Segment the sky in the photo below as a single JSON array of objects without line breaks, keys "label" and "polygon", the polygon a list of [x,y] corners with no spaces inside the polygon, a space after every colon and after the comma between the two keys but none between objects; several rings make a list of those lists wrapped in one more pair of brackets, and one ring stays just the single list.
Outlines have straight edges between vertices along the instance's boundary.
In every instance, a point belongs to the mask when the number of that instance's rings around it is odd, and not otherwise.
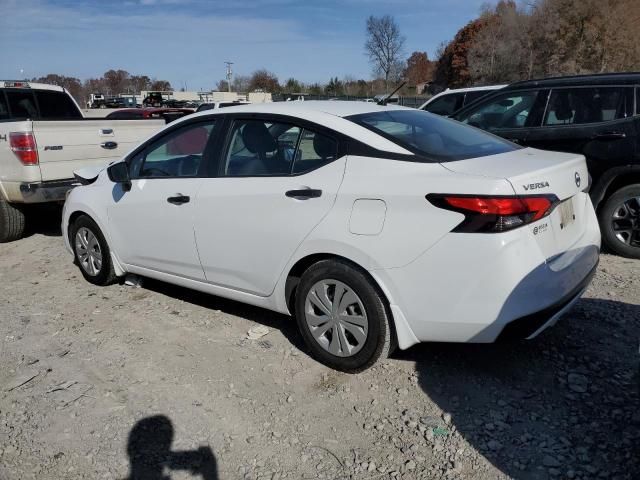
[{"label": "sky", "polygon": [[2,54],[0,65],[0,79],[33,78],[53,73],[85,79],[98,76],[112,68],[170,81],[173,87],[191,90],[211,90],[225,74],[225,60],[233,61],[234,74],[247,75],[262,67],[274,72],[283,83],[290,76],[307,83],[325,83],[332,77],[372,78],[372,70],[364,51],[366,18],[370,15],[380,16],[386,14],[394,16],[406,40],[404,52],[426,51],[432,59],[441,42],[451,40],[460,27],[477,16],[486,0],[239,0],[0,0],[0,50]]}]

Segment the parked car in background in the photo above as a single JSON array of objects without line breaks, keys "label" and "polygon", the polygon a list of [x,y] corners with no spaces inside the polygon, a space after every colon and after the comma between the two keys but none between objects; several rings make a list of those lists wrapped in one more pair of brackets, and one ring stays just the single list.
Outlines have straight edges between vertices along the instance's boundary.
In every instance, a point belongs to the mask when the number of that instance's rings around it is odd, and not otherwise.
[{"label": "parked car in background", "polygon": [[[489,342],[507,337],[532,338],[549,326],[580,297],[594,273],[599,257],[600,234],[593,207],[580,181],[589,177],[583,155],[528,150],[463,124],[414,109],[361,102],[304,101],[245,105],[202,112],[177,120],[106,170],[88,175],[66,200],[62,219],[65,242],[86,281],[103,286],[130,272],[293,315],[312,355],[333,368],[354,372],[369,367],[397,344],[403,350],[420,341]],[[529,188],[546,181],[545,189]]]},{"label": "parked car in background", "polygon": [[507,85],[495,85],[491,86],[474,87],[457,89],[448,89],[435,95],[418,108],[436,114],[444,116],[449,116],[463,107],[472,103],[480,98],[505,87]]},{"label": "parked car in background", "polygon": [[135,107],[134,103],[127,99],[119,97],[112,97],[106,99],[104,104],[106,108],[111,108],[109,109],[118,108]]},{"label": "parked car in background", "polygon": [[78,182],[74,177],[74,170],[94,165],[103,166],[119,158],[142,140],[165,125],[165,120],[151,120],[133,125],[129,122],[124,123],[113,119],[95,118],[84,118],[72,96],[61,87],[20,81],[0,81],[0,243],[21,238],[25,225],[26,205],[32,204],[64,201],[66,192]]},{"label": "parked car in background", "polygon": [[[637,99],[640,93],[640,72],[563,77],[519,82],[491,95],[456,113],[453,117],[462,122],[491,132],[521,145],[548,150],[585,154],[592,178],[591,198],[597,211],[604,242],[611,251],[630,258],[640,258],[640,113]],[[587,179],[581,178],[584,187]]]},{"label": "parked car in background", "polygon": [[162,118],[168,123],[189,114],[194,113],[194,109],[154,108],[130,108],[115,111],[110,113],[105,117],[108,119],[130,120],[151,119],[155,119]]},{"label": "parked car in background", "polygon": [[198,112],[206,110],[210,110],[241,105],[248,104],[251,102],[237,100],[239,101],[219,102],[203,103],[197,107],[196,112]]}]

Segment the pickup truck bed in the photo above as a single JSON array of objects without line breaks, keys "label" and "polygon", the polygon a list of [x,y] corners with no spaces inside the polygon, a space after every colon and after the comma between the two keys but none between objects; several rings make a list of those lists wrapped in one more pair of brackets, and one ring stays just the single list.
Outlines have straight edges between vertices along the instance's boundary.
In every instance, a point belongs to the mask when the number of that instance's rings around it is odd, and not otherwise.
[{"label": "pickup truck bed", "polygon": [[61,87],[23,82],[0,81],[0,243],[21,238],[24,225],[24,204],[64,201],[66,193],[75,183],[73,171],[90,166],[105,166],[121,157],[165,125],[165,120],[119,120],[99,118],[84,118],[73,98]]}]

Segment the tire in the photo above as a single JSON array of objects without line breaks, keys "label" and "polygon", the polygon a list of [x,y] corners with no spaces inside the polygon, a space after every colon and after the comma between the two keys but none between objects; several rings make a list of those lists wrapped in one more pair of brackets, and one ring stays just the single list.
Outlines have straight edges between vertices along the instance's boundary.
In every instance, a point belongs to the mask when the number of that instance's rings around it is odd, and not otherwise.
[{"label": "tire", "polygon": [[[77,218],[70,229],[70,235],[69,239],[74,252],[75,262],[78,266],[84,278],[89,282],[96,285],[103,286],[109,285],[116,282],[117,279],[111,259],[109,247],[101,231],[97,225],[90,217],[84,215]],[[96,262],[99,255],[100,262]]]},{"label": "tire", "polygon": [[20,239],[23,235],[25,227],[25,216],[23,210],[0,199],[0,243],[4,243]]},{"label": "tire", "polygon": [[[334,369],[350,373],[357,373],[368,368],[381,358],[386,358],[390,353],[393,338],[389,315],[383,295],[377,286],[361,270],[342,260],[324,260],[314,264],[305,271],[296,290],[295,305],[295,315],[301,334],[313,357],[322,363]],[[338,308],[332,308],[336,295],[342,293],[344,288]],[[362,326],[342,321],[342,317],[357,322]],[[321,301],[317,292],[327,292]],[[324,310],[320,308],[319,300],[324,306]],[[338,317],[341,308],[344,313]]]},{"label": "tire", "polygon": [[599,221],[604,243],[609,250],[623,257],[640,259],[640,184],[632,184],[618,190],[606,200],[599,214]]}]

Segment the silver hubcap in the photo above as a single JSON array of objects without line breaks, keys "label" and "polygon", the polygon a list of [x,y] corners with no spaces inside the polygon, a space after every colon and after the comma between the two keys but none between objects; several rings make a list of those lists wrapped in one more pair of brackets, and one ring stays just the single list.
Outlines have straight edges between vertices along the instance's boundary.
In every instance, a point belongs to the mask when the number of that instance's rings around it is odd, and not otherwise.
[{"label": "silver hubcap", "polygon": [[81,227],[76,233],[75,240],[76,253],[81,267],[88,275],[95,276],[100,272],[102,265],[102,254],[100,246],[96,237],[90,230],[85,227]]},{"label": "silver hubcap", "polygon": [[613,229],[618,240],[630,246],[636,247],[640,247],[640,197],[633,197],[628,199],[617,207],[613,214],[611,221]]},{"label": "silver hubcap", "polygon": [[317,343],[325,350],[334,355],[341,357],[346,357],[354,355],[362,349],[367,338],[368,330],[367,316],[362,302],[352,289],[343,283],[336,280],[327,279],[318,282],[312,287],[307,295],[305,303],[305,319],[310,332]]}]

